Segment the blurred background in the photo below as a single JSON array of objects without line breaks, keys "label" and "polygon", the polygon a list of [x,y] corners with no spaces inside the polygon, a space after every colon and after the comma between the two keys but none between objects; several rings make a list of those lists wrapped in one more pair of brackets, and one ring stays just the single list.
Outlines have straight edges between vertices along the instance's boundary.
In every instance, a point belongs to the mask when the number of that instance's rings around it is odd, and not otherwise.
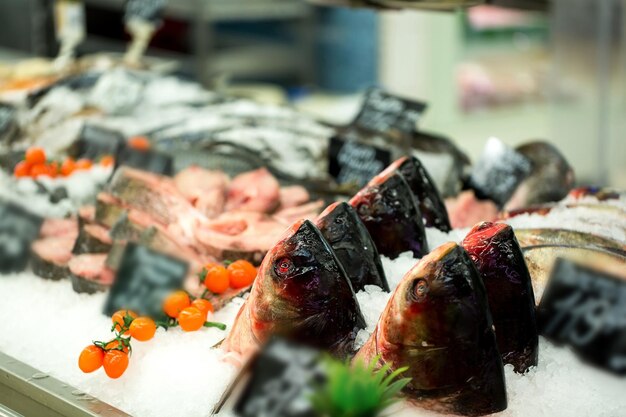
[{"label": "blurred background", "polygon": [[[299,0],[170,0],[165,8],[163,23],[150,43],[147,56],[164,59],[175,73],[200,81],[203,85],[274,103],[288,103],[323,120],[343,124],[353,119],[365,88],[376,84],[394,93],[429,103],[419,128],[451,138],[474,159],[478,157],[487,138],[494,135],[512,146],[531,139],[545,139],[556,144],[574,166],[579,182],[626,187],[626,2],[622,0],[555,0],[550,3],[528,1],[515,3],[515,9],[492,4],[451,11],[402,10],[382,11],[365,8],[325,7]],[[53,0],[1,0],[0,5],[0,58],[4,63],[31,56],[55,57],[59,47],[54,31]],[[124,52],[129,40],[123,22],[124,0],[85,0],[86,38],[77,48],[78,56],[102,52]]]}]

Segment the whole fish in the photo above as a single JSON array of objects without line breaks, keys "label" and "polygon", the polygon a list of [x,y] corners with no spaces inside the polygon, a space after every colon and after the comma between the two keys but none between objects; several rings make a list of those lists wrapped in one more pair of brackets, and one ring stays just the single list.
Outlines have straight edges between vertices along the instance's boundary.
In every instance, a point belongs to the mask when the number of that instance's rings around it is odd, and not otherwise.
[{"label": "whole fish", "polygon": [[484,286],[477,270],[466,251],[455,243],[449,242],[437,248],[427,255],[404,276],[382,314],[374,332],[355,357],[367,363],[380,355],[380,364],[387,363],[394,369],[405,366],[410,367],[404,375],[412,378],[405,390],[409,397],[423,407],[439,412],[475,416],[490,414],[506,409],[507,401],[503,365],[497,346]]},{"label": "whole fish", "polygon": [[366,285],[377,285],[386,292],[390,291],[377,249],[365,226],[351,206],[344,202],[338,202],[331,205],[318,217],[316,224],[333,249],[344,268],[355,292],[363,290]]},{"label": "whole fish", "polygon": [[349,201],[354,208],[365,225],[377,247],[379,253],[393,259],[404,252],[411,251],[415,257],[421,257],[429,252],[422,217],[415,198],[409,186],[402,176],[396,172],[383,172],[375,177]]},{"label": "whole fish", "polygon": [[352,352],[354,340],[359,329],[365,327],[365,322],[350,283],[342,266],[331,247],[313,223],[303,220],[294,224],[285,235],[266,255],[260,267],[250,295],[240,310],[231,331],[223,345],[224,350],[247,357],[255,352],[259,346],[275,335],[328,350],[340,357]]},{"label": "whole fish", "polygon": [[533,246],[552,245],[564,245],[605,249],[611,251],[626,253],[626,244],[624,244],[609,238],[589,233],[565,229],[540,228],[520,229],[516,228],[514,231],[519,244],[524,248]]},{"label": "whole fish", "polygon": [[416,157],[402,157],[391,164],[385,171],[397,171],[402,175],[415,195],[425,226],[438,228],[440,230],[447,233],[451,230],[450,222],[446,208],[434,183],[429,174],[424,167]]},{"label": "whole fish", "polygon": [[550,277],[555,262],[557,258],[564,258],[589,267],[595,269],[624,278],[626,281],[626,257],[615,253],[596,248],[589,248],[573,246],[557,245],[546,245],[542,246],[534,246],[523,249],[525,260],[531,275],[536,304],[539,304],[545,288]]},{"label": "whole fish", "polygon": [[522,373],[532,366],[536,366],[538,361],[538,333],[535,315],[535,302],[531,279],[522,251],[510,226],[503,223],[482,222],[475,226],[464,239],[462,245],[469,254],[481,275],[486,288],[490,309],[494,322],[498,347],[504,363],[513,364],[516,371]]}]

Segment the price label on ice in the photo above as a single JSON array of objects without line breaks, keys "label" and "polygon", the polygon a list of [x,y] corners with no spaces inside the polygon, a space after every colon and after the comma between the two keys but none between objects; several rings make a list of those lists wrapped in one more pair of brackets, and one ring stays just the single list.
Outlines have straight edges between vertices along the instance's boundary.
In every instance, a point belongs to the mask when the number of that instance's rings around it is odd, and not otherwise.
[{"label": "price label on ice", "polygon": [[166,0],[128,0],[126,6],[124,20],[128,21],[132,19],[138,19],[156,24],[160,23],[163,10],[167,2]]},{"label": "price label on ice", "polygon": [[43,219],[27,211],[21,207],[13,203],[0,201],[0,272],[5,273],[22,271],[26,266],[30,256],[30,244],[38,237]]},{"label": "price label on ice", "polygon": [[324,371],[320,362],[320,353],[313,349],[295,345],[280,339],[276,339],[267,344],[253,364],[251,377],[244,389],[234,408],[236,414],[241,417],[313,417],[317,415],[312,409],[309,399],[314,383],[324,381]]},{"label": "price label on ice", "polygon": [[572,346],[584,359],[618,374],[626,375],[626,280],[591,269],[564,259],[557,259],[550,279],[537,310],[537,321],[541,334],[558,343],[562,343]]},{"label": "price label on ice", "polygon": [[427,106],[425,103],[406,99],[395,96],[385,92],[377,88],[370,88],[366,94],[364,102],[359,113],[355,119],[353,124],[359,127],[371,130],[376,132],[385,133],[392,129],[396,129],[404,133],[411,134],[416,130],[418,122]]},{"label": "price label on ice", "polygon": [[172,291],[182,288],[184,279],[188,271],[188,263],[155,251],[144,246],[132,243],[127,243],[117,274],[115,282],[109,294],[105,307],[105,314],[110,315],[120,309],[128,309],[157,319],[163,317],[162,302]]},{"label": "price label on ice", "polygon": [[78,138],[72,146],[70,153],[77,158],[85,158],[94,159],[106,155],[117,155],[125,143],[124,137],[120,132],[93,125],[85,125],[82,130]]},{"label": "price label on ice", "polygon": [[329,161],[329,173],[341,184],[354,183],[361,187],[368,183],[370,179],[379,173],[387,166],[391,163],[391,152],[387,150],[359,141],[349,136],[344,135],[331,138],[328,151]]},{"label": "price label on ice", "polygon": [[475,192],[479,198],[488,198],[495,202],[498,206],[502,207],[508,201],[522,181],[530,174],[532,167],[530,160],[524,156],[495,138],[490,138],[487,142],[479,160],[473,169],[468,184]]}]

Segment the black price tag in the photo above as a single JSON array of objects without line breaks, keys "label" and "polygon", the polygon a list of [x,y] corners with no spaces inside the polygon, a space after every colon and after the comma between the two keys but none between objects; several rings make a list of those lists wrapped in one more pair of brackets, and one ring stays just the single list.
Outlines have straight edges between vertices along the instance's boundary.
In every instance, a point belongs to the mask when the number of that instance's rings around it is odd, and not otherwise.
[{"label": "black price tag", "polygon": [[336,136],[330,139],[328,154],[329,158],[329,172],[340,184],[355,183],[361,187],[365,185],[375,176],[391,163],[391,152],[381,148],[358,141],[349,136]]},{"label": "black price tag", "polygon": [[359,127],[382,133],[385,133],[392,129],[396,129],[404,133],[411,134],[416,131],[418,122],[427,106],[425,103],[406,99],[395,96],[385,92],[377,88],[370,88],[367,93],[362,107],[353,124]]},{"label": "black price tag", "polygon": [[313,410],[309,399],[315,383],[321,383],[324,379],[324,371],[320,359],[320,352],[310,348],[298,346],[287,342],[281,339],[275,339],[266,345],[253,364],[251,369],[252,375],[235,405],[234,410],[239,417],[313,417],[317,415]]},{"label": "black price tag", "polygon": [[139,150],[124,146],[119,151],[115,159],[116,169],[121,166],[125,166],[168,176],[172,176],[174,171],[173,157],[167,154],[150,150]]},{"label": "black price tag", "polygon": [[160,23],[164,8],[167,2],[166,0],[128,0],[125,13],[124,20],[127,22],[132,19],[138,19],[156,24]]},{"label": "black price tag", "polygon": [[588,361],[620,375],[626,375],[626,281],[622,279],[591,269],[564,259],[557,259],[552,274],[537,310],[537,322],[541,334],[556,342],[572,346],[579,355]]},{"label": "black price tag", "polygon": [[125,141],[124,137],[120,132],[92,125],[85,125],[82,130],[78,138],[71,147],[70,154],[76,158],[82,158],[97,159],[102,156],[109,155],[115,155],[119,153],[121,148],[125,145]]},{"label": "black price tag", "polygon": [[480,158],[473,168],[468,183],[469,187],[474,190],[478,198],[486,199],[490,199],[496,203],[499,207],[503,207],[513,194],[522,181],[531,173],[532,168],[532,164],[530,160],[524,156],[495,138],[490,138],[487,142]]},{"label": "black price tag", "polygon": [[21,271],[25,269],[30,257],[30,247],[32,242],[38,237],[43,219],[27,211],[21,207],[13,203],[0,201],[0,272],[5,273]]},{"label": "black price tag", "polygon": [[163,301],[171,292],[182,288],[184,280],[188,271],[188,263],[155,251],[144,246],[129,242],[125,249],[116,278],[105,305],[105,314],[110,316],[116,311],[122,309],[129,309],[141,315],[145,315],[158,319],[164,316],[162,305]]},{"label": "black price tag", "polygon": [[0,143],[6,143],[12,141],[17,131],[17,123],[15,118],[16,114],[16,110],[14,106],[4,103],[0,103]]}]

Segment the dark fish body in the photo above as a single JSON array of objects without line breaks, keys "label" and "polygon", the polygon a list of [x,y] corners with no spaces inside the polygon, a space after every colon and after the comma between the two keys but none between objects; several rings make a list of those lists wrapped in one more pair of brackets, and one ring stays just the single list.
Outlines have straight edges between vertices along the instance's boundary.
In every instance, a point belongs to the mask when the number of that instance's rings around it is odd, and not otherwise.
[{"label": "dark fish body", "polygon": [[365,226],[353,208],[348,204],[343,202],[331,204],[319,217],[316,223],[323,235],[332,247],[345,270],[355,292],[363,290],[366,285],[377,285],[386,292],[390,291],[375,243],[372,240]]},{"label": "dark fish body", "polygon": [[462,244],[480,273],[487,291],[488,300],[495,327],[498,346],[504,363],[512,364],[517,372],[524,372],[532,366],[536,366],[538,361],[538,333],[535,315],[535,300],[530,275],[521,249],[510,226],[502,223],[483,222],[475,226],[465,238]]},{"label": "dark fish body", "polygon": [[374,178],[350,200],[350,204],[354,207],[376,245],[379,253],[393,259],[404,252],[411,251],[415,257],[421,257],[428,253],[428,249],[422,217],[415,198],[409,186],[402,176],[396,172],[384,172]]},{"label": "dark fish body", "polygon": [[535,296],[535,303],[539,304],[545,288],[551,275],[555,262],[557,258],[564,258],[587,267],[611,274],[626,279],[626,256],[621,255],[616,253],[597,248],[560,245],[545,245],[528,247],[523,249],[524,257],[532,279],[532,283]]},{"label": "dark fish body", "polygon": [[534,246],[551,245],[579,246],[580,247],[605,249],[611,251],[626,253],[626,245],[606,237],[589,233],[565,229],[539,228],[531,228],[529,229],[514,229],[515,235],[521,247],[525,248]]},{"label": "dark fish body", "polygon": [[507,403],[503,365],[497,346],[484,286],[477,270],[467,252],[455,243],[449,242],[439,247],[426,256],[404,276],[387,305],[374,332],[356,356],[367,362],[380,355],[381,363],[391,364],[393,369],[405,366],[410,367],[403,375],[412,379],[405,389],[407,395],[421,406],[439,412],[472,416],[491,414],[506,409]]},{"label": "dark fish body", "polygon": [[417,158],[413,157],[402,157],[391,164],[386,170],[399,172],[406,181],[416,198],[425,226],[430,227],[434,227],[444,232],[449,232],[451,228],[446,208],[434,183],[427,171]]},{"label": "dark fish body", "polygon": [[365,322],[349,280],[334,252],[319,230],[310,221],[304,220],[294,224],[287,232],[284,238],[269,251],[261,265],[250,295],[241,309],[223,347],[227,351],[234,352],[246,357],[253,353],[274,335],[328,350],[340,357],[352,352],[354,339],[359,329],[365,327]]}]

